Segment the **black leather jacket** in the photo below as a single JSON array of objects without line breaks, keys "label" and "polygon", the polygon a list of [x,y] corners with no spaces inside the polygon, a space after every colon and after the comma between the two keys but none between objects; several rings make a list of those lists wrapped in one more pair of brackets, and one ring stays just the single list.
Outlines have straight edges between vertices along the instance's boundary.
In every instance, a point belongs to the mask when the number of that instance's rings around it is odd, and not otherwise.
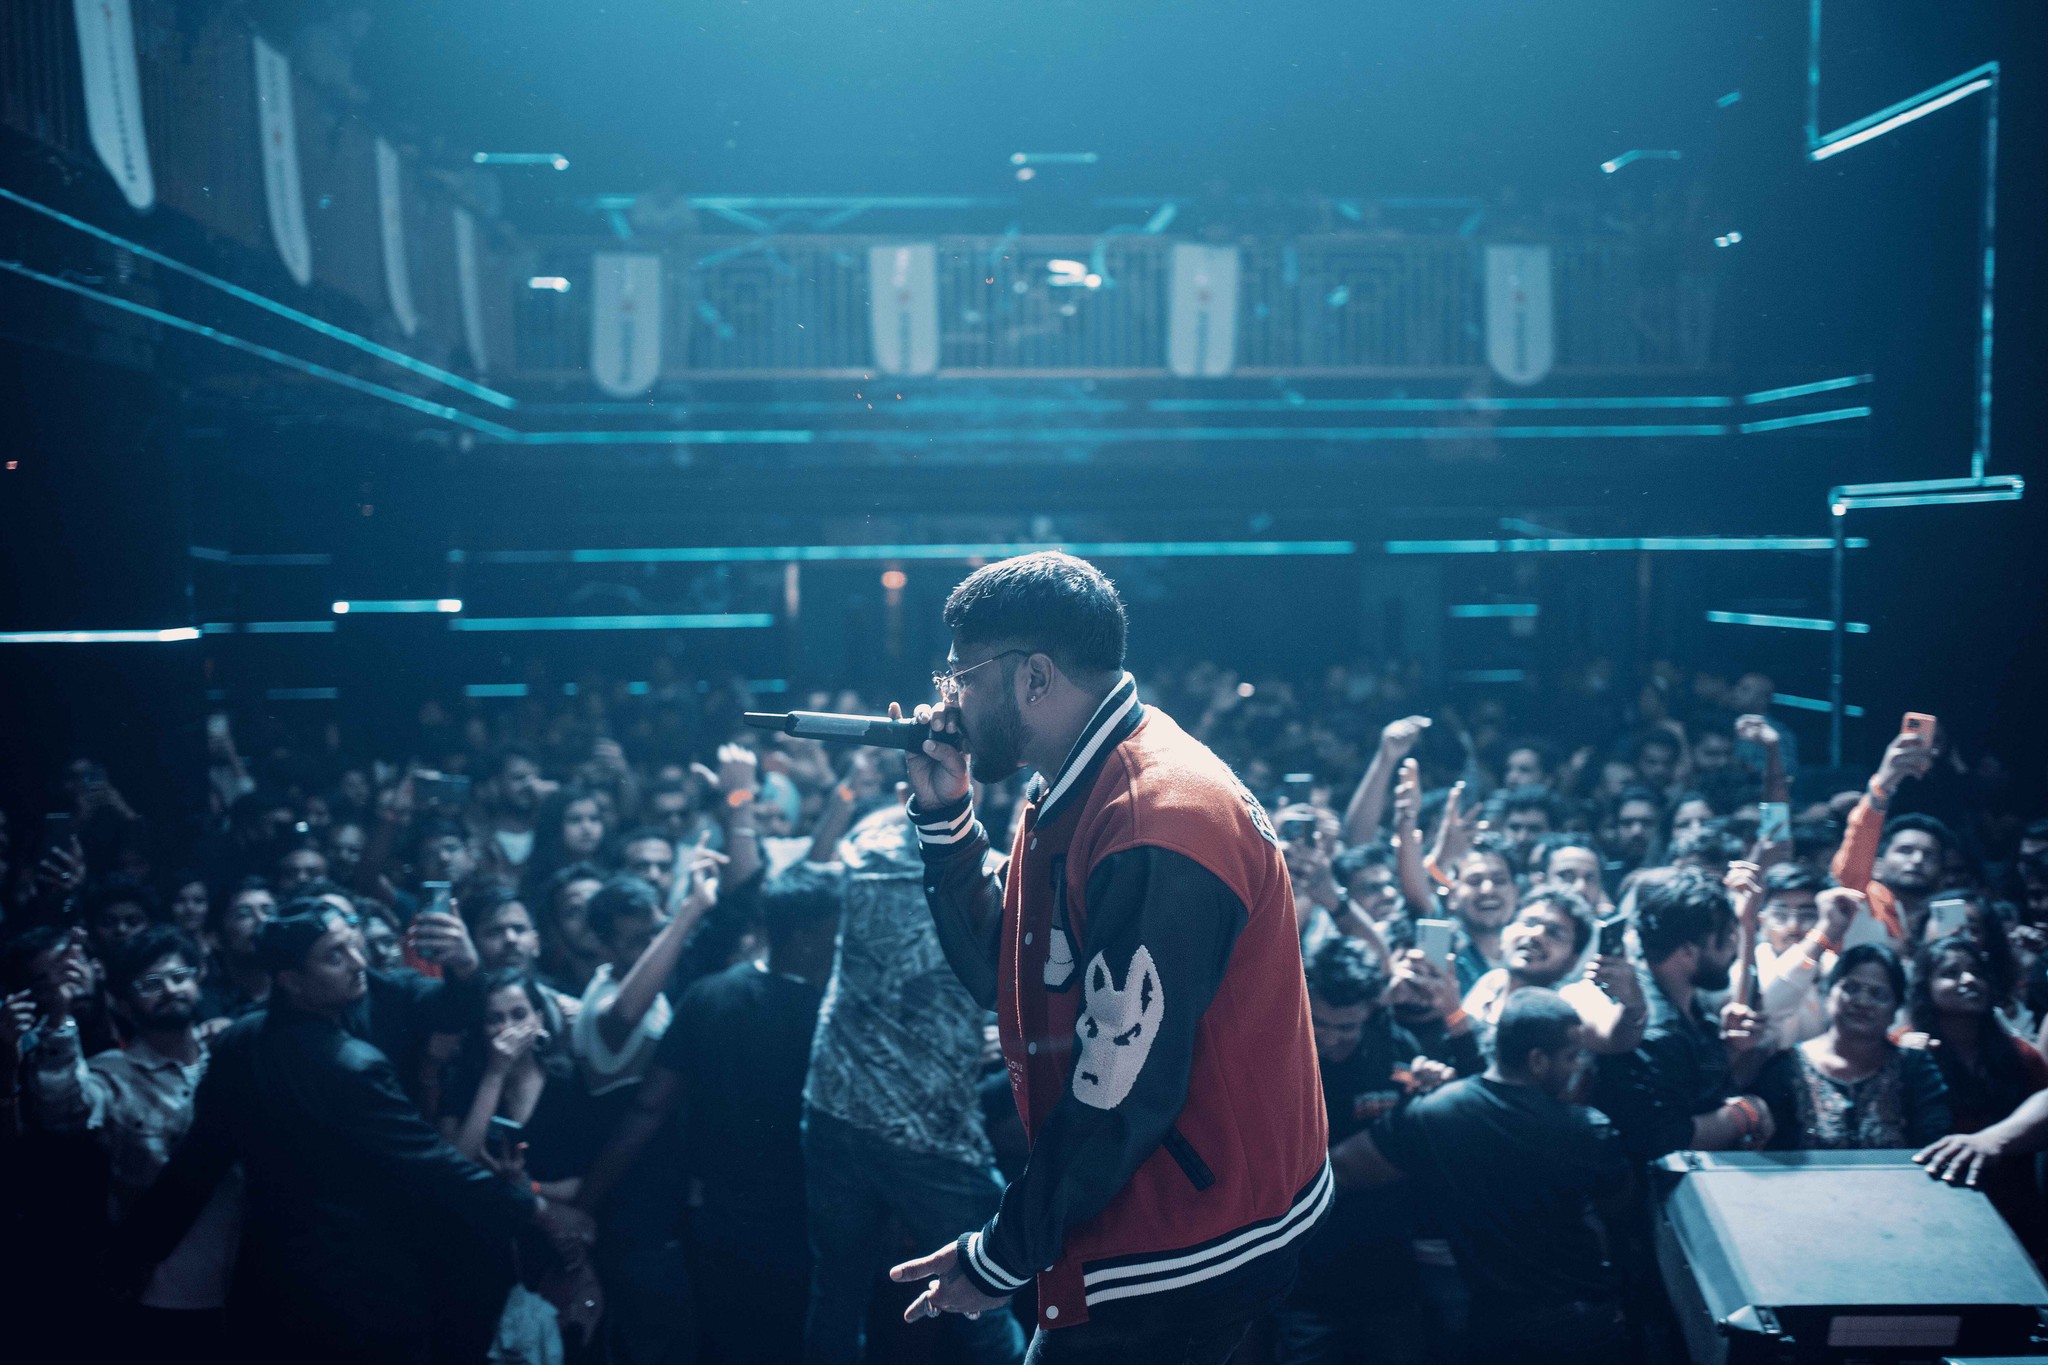
[{"label": "black leather jacket", "polygon": [[[127,1228],[132,1255],[145,1262],[160,1259],[176,1242],[230,1162],[241,1160],[247,1187],[244,1232],[229,1301],[230,1313],[281,1348],[292,1340],[351,1343],[401,1356],[429,1331],[443,1258],[532,1234],[535,1197],[463,1157],[439,1137],[406,1094],[386,1053],[332,1019],[305,1013],[276,998],[266,1012],[240,1020],[214,1042],[208,1072],[196,1094],[194,1128]],[[545,1241],[534,1241],[536,1255],[546,1257]]]}]

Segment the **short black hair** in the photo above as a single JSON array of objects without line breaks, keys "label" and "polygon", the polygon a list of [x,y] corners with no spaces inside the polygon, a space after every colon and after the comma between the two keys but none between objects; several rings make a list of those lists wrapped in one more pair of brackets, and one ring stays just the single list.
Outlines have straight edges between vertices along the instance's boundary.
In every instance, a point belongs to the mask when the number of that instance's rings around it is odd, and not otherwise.
[{"label": "short black hair", "polygon": [[815,864],[799,862],[780,874],[767,880],[760,890],[760,909],[770,945],[782,945],[807,928],[827,922],[836,922],[844,903],[844,883],[841,877]]},{"label": "short black hair", "polygon": [[1374,839],[1346,849],[1337,855],[1332,864],[1333,875],[1340,884],[1345,883],[1362,871],[1376,867],[1392,868],[1394,864],[1393,850],[1381,840]]},{"label": "short black hair", "polygon": [[517,890],[501,882],[482,882],[469,885],[458,899],[463,920],[473,934],[485,927],[496,913],[507,905],[518,904],[524,907],[524,900]]},{"label": "short black hair", "polygon": [[70,931],[60,926],[46,924],[33,926],[10,935],[0,942],[0,992],[11,993],[33,985],[33,965],[36,959],[54,950],[64,947],[70,940]]},{"label": "short black hair", "polygon": [[1630,750],[1633,755],[1639,756],[1646,749],[1652,747],[1663,747],[1669,749],[1675,757],[1683,753],[1686,747],[1684,742],[1667,730],[1659,728],[1649,730],[1636,737]]},{"label": "short black hair", "polygon": [[1535,810],[1542,812],[1554,830],[1565,824],[1568,813],[1565,803],[1545,786],[1519,786],[1501,790],[1492,799],[1501,820],[1514,813]]},{"label": "short black hair", "polygon": [[1517,909],[1518,916],[1533,907],[1548,905],[1561,911],[1568,917],[1572,927],[1574,954],[1583,953],[1594,934],[1597,922],[1593,909],[1583,897],[1570,890],[1546,887],[1523,898]]},{"label": "short black hair", "polygon": [[203,954],[191,937],[175,926],[168,924],[153,924],[111,950],[106,963],[108,991],[117,999],[125,999],[130,995],[134,982],[148,971],[155,963],[172,954],[180,955],[190,967],[197,969],[203,965]]},{"label": "short black hair", "polygon": [[1703,827],[1679,838],[1673,843],[1668,856],[1674,863],[1688,858],[1724,864],[1742,858],[1747,846],[1726,820],[1718,817],[1708,821]]},{"label": "short black hair", "polygon": [[1635,915],[1644,959],[1653,966],[1663,962],[1685,946],[1709,944],[1731,932],[1736,921],[1728,894],[1719,882],[1697,868],[1657,868],[1644,873],[1636,883]]},{"label": "short black hair", "polygon": [[1660,822],[1666,807],[1665,799],[1655,789],[1643,784],[1632,784],[1621,791],[1615,799],[1613,808],[1617,816],[1622,806],[1633,803],[1649,803],[1658,810]]},{"label": "short black hair", "polygon": [[1306,965],[1307,985],[1313,996],[1331,1008],[1346,1008],[1361,1004],[1376,1004],[1385,992],[1389,980],[1382,966],[1362,942],[1348,937],[1337,937],[1328,940],[1312,953]]},{"label": "short black hair", "polygon": [[467,844],[470,832],[460,822],[444,817],[436,817],[424,821],[418,826],[407,847],[414,854],[429,841],[447,837],[453,837]]},{"label": "short black hair", "polygon": [[658,841],[669,845],[674,851],[676,841],[670,833],[657,827],[649,825],[636,826],[618,841],[618,847],[621,851],[632,844],[649,841]]},{"label": "short black hair", "polygon": [[1526,1074],[1528,1054],[1535,1051],[1554,1052],[1570,1044],[1572,1030],[1583,1023],[1575,1007],[1552,990],[1532,987],[1515,991],[1507,997],[1494,1030],[1492,1046],[1496,1066],[1506,1074]]},{"label": "short black hair", "polygon": [[121,904],[137,904],[151,922],[162,922],[164,918],[161,902],[150,888],[132,879],[118,876],[108,878],[89,890],[83,899],[80,918],[89,926],[113,906]]},{"label": "short black hair", "polygon": [[1957,838],[1949,826],[1935,816],[1923,813],[1909,813],[1894,817],[1885,824],[1880,849],[1880,856],[1887,851],[1894,840],[1902,832],[1916,831],[1925,833],[1935,838],[1945,858],[1958,848]]},{"label": "short black hair", "polygon": [[1809,891],[1817,893],[1826,887],[1824,879],[1810,868],[1795,862],[1783,862],[1772,865],[1765,873],[1764,880],[1767,901],[1773,895],[1783,892]]},{"label": "short black hair", "polygon": [[485,781],[494,781],[502,776],[507,766],[514,760],[524,760],[537,768],[541,766],[538,753],[526,744],[512,740],[500,746],[490,754],[486,762],[483,776]]},{"label": "short black hair", "polygon": [[1540,837],[1530,849],[1528,869],[1532,876],[1548,875],[1549,860],[1556,852],[1571,848],[1581,849],[1593,856],[1597,865],[1603,868],[1602,881],[1604,886],[1604,858],[1597,846],[1592,835],[1580,832],[1565,831],[1551,833]]},{"label": "short black hair", "polygon": [[210,933],[217,935],[222,932],[227,917],[235,902],[246,894],[259,891],[274,896],[274,890],[269,880],[259,875],[250,874],[243,877],[231,888],[221,895],[213,897],[209,902],[207,928]]},{"label": "short black hair", "polygon": [[1474,834],[1465,852],[1455,861],[1459,865],[1468,857],[1478,855],[1500,859],[1513,874],[1516,870],[1514,847],[1502,834],[1489,830]]},{"label": "short black hair", "polygon": [[653,884],[639,877],[621,875],[610,878],[591,898],[585,910],[585,925],[600,943],[611,944],[616,921],[623,918],[649,918],[659,916],[660,893]]},{"label": "short black hair", "polygon": [[576,861],[559,868],[548,878],[545,895],[547,907],[551,910],[562,893],[569,885],[579,881],[596,881],[602,883],[608,878],[606,872],[595,864],[587,861]]},{"label": "short black hair", "polygon": [[1837,958],[1825,981],[1826,989],[1831,990],[1856,969],[1874,962],[1886,973],[1896,1004],[1903,1005],[1907,1002],[1907,972],[1899,957],[1889,946],[1872,941],[1847,947]]},{"label": "short black hair", "polygon": [[943,610],[943,620],[959,644],[983,644],[1015,640],[1047,654],[1065,671],[1084,678],[1117,673],[1123,669],[1127,640],[1127,616],[1114,584],[1093,564],[1064,552],[1046,551],[1015,556],[977,569],[951,591]]}]

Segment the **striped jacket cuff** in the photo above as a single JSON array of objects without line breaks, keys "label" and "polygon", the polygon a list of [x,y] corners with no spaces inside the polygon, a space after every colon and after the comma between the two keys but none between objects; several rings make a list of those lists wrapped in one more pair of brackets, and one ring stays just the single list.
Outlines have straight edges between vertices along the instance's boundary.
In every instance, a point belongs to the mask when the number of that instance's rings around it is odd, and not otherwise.
[{"label": "striped jacket cuff", "polygon": [[994,1262],[986,1253],[984,1231],[965,1233],[959,1240],[958,1266],[977,1290],[990,1297],[1007,1298],[1019,1290],[1030,1277],[1012,1275]]},{"label": "striped jacket cuff", "polygon": [[948,855],[956,850],[956,846],[970,842],[979,829],[969,797],[962,797],[958,802],[927,812],[919,810],[913,801],[908,812],[923,850],[929,855]]}]

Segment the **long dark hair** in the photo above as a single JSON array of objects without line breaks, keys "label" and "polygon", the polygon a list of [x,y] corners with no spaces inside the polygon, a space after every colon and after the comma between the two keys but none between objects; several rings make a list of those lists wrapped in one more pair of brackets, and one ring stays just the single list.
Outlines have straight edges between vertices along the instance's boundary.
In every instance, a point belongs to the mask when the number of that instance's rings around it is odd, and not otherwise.
[{"label": "long dark hair", "polygon": [[562,867],[576,860],[564,844],[562,831],[567,808],[580,801],[596,801],[605,829],[599,848],[586,857],[588,861],[609,864],[618,831],[615,818],[605,816],[604,802],[595,791],[579,786],[566,786],[543,800],[535,820],[535,844],[522,876],[523,890],[536,895]]},{"label": "long dark hair", "polygon": [[1959,954],[1967,957],[1986,984],[1987,1003],[1977,1047],[1978,1065],[1975,1071],[1968,1069],[1954,1047],[1936,1047],[1934,1055],[1947,1082],[1957,1114],[1998,1111],[1993,1120],[2004,1117],[2018,1098],[2032,1089],[2018,1047],[2011,1045],[1997,1008],[2004,998],[1997,981],[1999,967],[1996,955],[1974,937],[1964,932],[1923,945],[1916,957],[1906,1012],[1913,1028],[1938,1040],[1943,1037],[1944,1017],[1932,1001],[1931,978],[1945,957]]},{"label": "long dark hair", "polygon": [[480,972],[476,980],[473,1011],[465,1023],[460,1050],[452,1063],[441,1112],[459,1118],[473,1099],[484,1072],[490,1044],[485,1022],[491,997],[508,987],[521,989],[550,1037],[536,1042],[534,1056],[550,1081],[573,1081],[575,1072],[566,1027],[558,1008],[530,973],[522,970],[502,968]]}]

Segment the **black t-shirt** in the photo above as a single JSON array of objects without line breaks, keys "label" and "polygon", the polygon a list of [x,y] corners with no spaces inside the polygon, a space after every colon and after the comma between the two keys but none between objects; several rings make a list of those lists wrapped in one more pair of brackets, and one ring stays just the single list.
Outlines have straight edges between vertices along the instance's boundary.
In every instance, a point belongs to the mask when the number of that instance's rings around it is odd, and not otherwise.
[{"label": "black t-shirt", "polygon": [[810,983],[744,962],[697,981],[682,994],[654,1062],[679,1074],[682,1084],[683,1133],[689,1171],[701,1182],[706,1205],[749,1207],[764,1216],[795,1220],[800,1236],[804,1189],[800,1134],[801,1098],[822,991]]},{"label": "black t-shirt", "polygon": [[1534,1088],[1476,1077],[1458,1081],[1389,1113],[1373,1124],[1373,1141],[1384,1158],[1408,1176],[1414,1197],[1440,1218],[1477,1302],[1491,1309],[1614,1297],[1615,1281],[1589,1201],[1618,1187],[1626,1178],[1627,1164],[1611,1126],[1600,1112],[1560,1101]]},{"label": "black t-shirt", "polygon": [[[1412,1301],[1417,1290],[1410,1241],[1413,1230],[1409,1192],[1401,1184],[1377,1189],[1339,1190],[1328,1216],[1303,1248],[1299,1278],[1290,1301],[1298,1306],[1327,1311],[1366,1309]],[[1331,1148],[1363,1130],[1407,1098],[1406,1086],[1395,1076],[1425,1051],[1413,1036],[1382,1011],[1367,1022],[1359,1044],[1342,1062],[1319,1058]]]}]

